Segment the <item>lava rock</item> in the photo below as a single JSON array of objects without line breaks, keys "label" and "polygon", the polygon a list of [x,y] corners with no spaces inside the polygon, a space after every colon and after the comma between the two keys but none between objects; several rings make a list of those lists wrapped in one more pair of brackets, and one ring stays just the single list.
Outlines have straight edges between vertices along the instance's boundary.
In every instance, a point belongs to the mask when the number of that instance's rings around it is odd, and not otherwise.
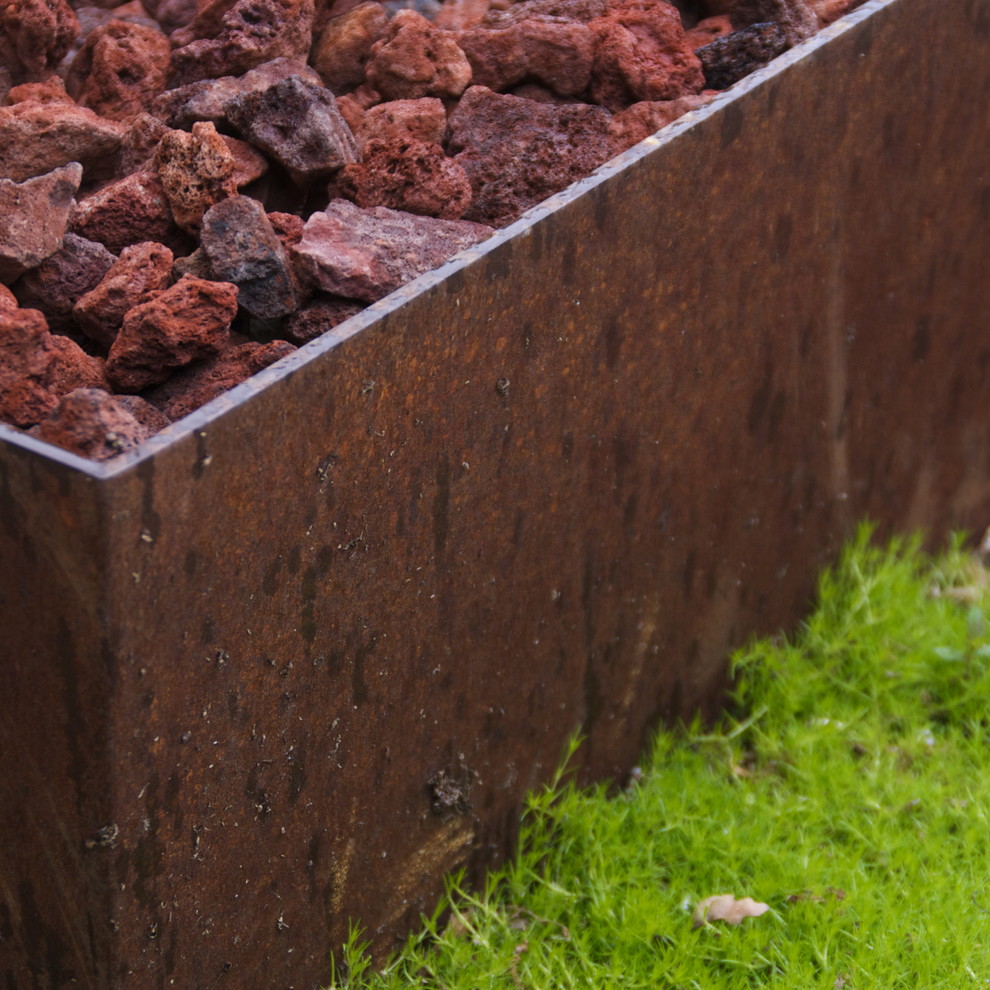
[{"label": "lava rock", "polygon": [[119,20],[112,20],[90,32],[73,61],[67,77],[67,88],[80,105],[90,108],[106,119],[124,121],[145,110],[165,87],[169,74],[171,49],[168,39],[158,30],[136,23]]},{"label": "lava rock", "polygon": [[10,71],[12,84],[42,80],[52,72],[69,50],[79,31],[79,20],[67,0],[9,0],[0,6],[0,64]]},{"label": "lava rock", "polygon": [[[195,17],[197,5],[197,0],[142,0],[142,5],[159,24],[164,32],[169,34],[191,23]],[[105,2],[113,4],[117,0],[105,0]]]},{"label": "lava rock", "polygon": [[168,416],[138,396],[116,396],[95,388],[78,388],[64,396],[46,419],[42,420],[31,433],[39,439],[81,456],[100,461],[108,459],[143,442],[170,424]]},{"label": "lava rock", "polygon": [[284,340],[262,343],[241,338],[231,340],[219,355],[179,371],[167,381],[146,393],[148,401],[174,421],[179,419],[249,378],[257,372],[294,352],[297,347]]},{"label": "lava rock", "polygon": [[610,115],[603,109],[582,104],[550,105],[495,93],[483,87],[471,87],[449,119],[450,133],[448,148],[466,171],[473,191],[473,202],[464,217],[499,228],[515,220],[522,212],[594,170],[611,156],[609,125]]},{"label": "lava rock", "polygon": [[447,30],[457,31],[464,30],[481,24],[491,7],[491,0],[445,0],[432,20],[435,26]]},{"label": "lava rock", "polygon": [[7,92],[4,102],[11,106],[24,102],[51,103],[60,103],[73,104],[74,102],[66,91],[64,81],[58,76],[51,76],[42,81],[23,83],[13,87]]},{"label": "lava rock", "polygon": [[453,98],[460,96],[471,81],[471,64],[450,33],[435,28],[426,18],[412,10],[400,10],[391,20],[382,38],[374,44],[367,68],[367,81],[385,100],[412,99],[424,97]]},{"label": "lava rock", "polygon": [[265,90],[278,81],[295,76],[307,82],[322,86],[322,81],[318,73],[304,62],[294,59],[278,58],[265,63],[239,77],[230,76],[198,81],[169,90],[153,100],[151,112],[173,128],[189,129],[195,121],[208,120],[220,125],[227,124],[226,108],[229,101],[238,96],[251,92]]},{"label": "lava rock", "polygon": [[23,275],[16,284],[17,297],[22,307],[37,309],[45,315],[50,329],[65,331],[74,330],[76,325],[72,310],[77,301],[99,283],[116,260],[115,256],[103,245],[68,232],[64,237],[62,247],[39,265]]},{"label": "lava rock", "polygon": [[814,34],[818,28],[818,18],[807,0],[721,0],[715,13],[728,13],[735,28],[742,28],[761,23],[776,23],[783,32],[790,48]]},{"label": "lava rock", "polygon": [[302,268],[313,285],[331,294],[373,302],[419,275],[437,267],[459,251],[487,238],[494,232],[490,227],[461,220],[444,220],[419,216],[382,207],[364,210],[344,200],[335,200],[322,212],[314,213],[306,223],[302,240],[294,250]]},{"label": "lava rock", "polygon": [[362,84],[365,77],[366,66],[371,56],[372,47],[384,34],[389,18],[380,3],[365,2],[359,4],[348,12],[330,20],[322,31],[312,50],[311,62],[327,87],[339,95]]},{"label": "lava rock", "polygon": [[40,102],[32,100],[0,108],[0,177],[20,181],[40,175],[73,162],[80,163],[87,182],[112,177],[116,167],[116,157],[126,130],[121,124],[103,119],[91,110],[62,102]]},{"label": "lava rock", "polygon": [[345,167],[338,176],[338,186],[344,196],[363,208],[382,206],[419,215],[455,220],[462,217],[471,203],[472,189],[464,168],[456,161],[446,156],[439,144],[413,140],[399,141],[371,140],[365,146],[362,161]]},{"label": "lava rock", "polygon": [[678,10],[672,4],[650,0],[622,0],[611,5],[605,15],[590,22],[596,44],[590,91],[595,102],[613,112],[640,101],[664,101],[699,92],[705,82],[701,64],[686,36]]},{"label": "lava rock", "polygon": [[127,122],[128,128],[122,139],[118,159],[118,176],[128,175],[136,171],[154,169],[154,156],[160,140],[171,130],[163,121],[147,112],[139,112]]},{"label": "lava rock", "polygon": [[71,231],[106,245],[110,251],[118,255],[126,246],[151,240],[165,244],[178,253],[185,247],[185,237],[173,218],[165,191],[157,175],[151,171],[141,170],[109,184],[82,198],[71,214]]},{"label": "lava rock", "polygon": [[62,246],[74,197],[82,178],[82,167],[77,163],[72,163],[20,183],[0,177],[0,282],[8,284],[58,251]]},{"label": "lava rock", "polygon": [[284,246],[260,203],[248,197],[237,195],[212,207],[203,218],[201,243],[214,277],[221,281],[235,284],[239,288],[238,304],[252,316],[264,319],[273,319],[292,312],[300,303],[300,290]]},{"label": "lava rock", "polygon": [[502,92],[524,81],[537,81],[560,96],[576,96],[586,89],[590,80],[595,48],[595,37],[587,25],[567,18],[526,18],[499,29],[479,27],[459,32],[456,37],[472,68],[472,83]]},{"label": "lava rock", "polygon": [[314,6],[313,0],[237,0],[232,4],[207,4],[202,8],[207,13],[224,10],[218,24],[209,23],[209,19],[198,16],[189,26],[174,33],[172,42],[181,45],[173,51],[171,57],[173,72],[172,84],[176,85],[228,75],[240,75],[261,64],[276,58],[297,58],[305,60],[311,47]]},{"label": "lava rock", "polygon": [[189,275],[128,312],[110,350],[105,368],[108,379],[117,391],[133,393],[165,381],[174,370],[195,361],[217,356],[224,347],[230,325],[237,311],[237,288],[233,285],[199,279]]},{"label": "lava rock", "polygon": [[78,387],[106,387],[102,360],[86,354],[81,348],[67,337],[51,335],[42,312],[31,309],[14,308],[5,302],[0,307],[0,420],[25,428],[39,422],[55,408],[61,396]]},{"label": "lava rock", "polygon": [[826,26],[863,4],[867,0],[808,0],[818,19],[818,23],[820,27]]},{"label": "lava rock", "polygon": [[443,144],[447,130],[447,117],[442,101],[437,98],[425,97],[418,99],[389,101],[370,108],[364,112],[359,129],[355,134],[358,146],[362,149],[367,141],[374,139],[390,142],[398,142],[411,140],[439,144]]},{"label": "lava rock", "polygon": [[235,188],[241,189],[266,175],[269,170],[269,164],[267,159],[247,142],[227,135],[220,135],[231,155],[234,163],[234,169],[232,177]]},{"label": "lava rock", "polygon": [[162,137],[154,157],[154,164],[175,221],[182,229],[192,234],[198,233],[204,213],[212,206],[227,197],[236,194],[237,188],[233,175],[235,168],[234,157],[212,122],[198,122],[193,125],[191,133],[174,129]]},{"label": "lava rock", "polygon": [[304,307],[289,315],[283,323],[282,334],[289,341],[297,345],[302,345],[321,336],[366,308],[366,302],[329,295],[321,294]]},{"label": "lava rock", "polygon": [[304,183],[320,178],[328,178],[344,165],[356,160],[357,150],[353,135],[340,113],[334,96],[329,90],[296,77],[289,77],[275,83],[263,90],[245,93],[227,101],[226,112],[231,122],[252,145],[268,153],[285,167],[297,182]]},{"label": "lava rock", "polygon": [[698,49],[716,40],[716,39],[732,32],[733,28],[731,20],[727,15],[715,15],[701,20],[692,28],[686,31],[686,36],[693,50],[697,53]]},{"label": "lava rock", "polygon": [[672,101],[650,102],[639,102],[612,117],[609,126],[612,156],[628,149],[685,114],[707,104],[713,98],[712,94],[699,94],[682,97]]},{"label": "lava rock", "polygon": [[126,246],[98,283],[76,301],[73,312],[78,326],[90,338],[107,348],[112,345],[128,312],[133,308],[149,300],[169,284],[174,254],[166,247],[153,241]]},{"label": "lava rock", "polygon": [[702,63],[707,87],[717,90],[725,89],[773,60],[790,47],[783,29],[777,23],[759,23],[730,32],[696,51]]},{"label": "lava rock", "polygon": [[505,27],[523,20],[559,17],[582,23],[589,23],[596,18],[603,16],[608,10],[610,0],[520,0],[505,7],[491,8],[482,21],[483,27]]}]

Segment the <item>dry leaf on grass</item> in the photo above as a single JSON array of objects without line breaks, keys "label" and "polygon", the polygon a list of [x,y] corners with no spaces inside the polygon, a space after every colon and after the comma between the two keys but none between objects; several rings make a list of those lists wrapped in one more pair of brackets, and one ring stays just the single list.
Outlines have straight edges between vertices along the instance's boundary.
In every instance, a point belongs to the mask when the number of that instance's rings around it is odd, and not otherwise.
[{"label": "dry leaf on grass", "polygon": [[693,913],[693,921],[696,928],[713,921],[721,920],[733,925],[739,925],[745,918],[758,917],[770,909],[768,904],[756,901],[748,896],[737,900],[732,894],[723,894],[708,897],[698,902]]}]

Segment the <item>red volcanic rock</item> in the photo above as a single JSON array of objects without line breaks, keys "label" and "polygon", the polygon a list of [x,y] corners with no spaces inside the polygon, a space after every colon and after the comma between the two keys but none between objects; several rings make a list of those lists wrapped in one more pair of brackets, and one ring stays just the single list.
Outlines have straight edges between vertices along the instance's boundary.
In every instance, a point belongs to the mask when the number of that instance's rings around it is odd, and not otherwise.
[{"label": "red volcanic rock", "polygon": [[48,386],[53,395],[60,397],[77,388],[108,388],[104,372],[104,360],[88,354],[74,341],[63,335],[53,334],[49,337],[52,356],[48,374]]},{"label": "red volcanic rock", "polygon": [[123,121],[148,108],[154,98],[165,88],[170,67],[169,61],[171,50],[168,39],[159,31],[140,24],[119,20],[112,20],[89,33],[82,48],[73,60],[67,79],[67,88],[80,105],[88,107],[106,118]]},{"label": "red volcanic rock", "polygon": [[14,308],[5,303],[0,308],[0,420],[23,428],[34,424],[47,415],[57,402],[48,387],[49,367],[52,360],[51,336],[43,315],[35,310]]},{"label": "red volcanic rock", "polygon": [[173,86],[228,75],[240,75],[252,68],[276,58],[306,58],[311,47],[314,6],[313,0],[237,0],[231,5],[225,2],[204,4],[203,11],[211,11],[226,8],[216,27],[205,15],[199,15],[188,27],[176,32],[172,40],[182,46],[172,51]]},{"label": "red volcanic rock", "polygon": [[0,177],[0,282],[9,283],[53,254],[61,248],[74,195],[80,184],[83,168],[76,162],[19,183]]},{"label": "red volcanic rock", "polygon": [[108,348],[112,345],[127,313],[133,308],[149,300],[169,283],[173,260],[173,253],[166,246],[153,242],[144,242],[124,248],[120,256],[105,273],[104,277],[75,303],[74,314],[78,326],[87,336]]},{"label": "red volcanic rock", "polygon": [[[187,26],[195,17],[197,4],[195,0],[142,0],[142,5],[154,19],[158,22],[165,33],[170,34],[179,28]],[[112,4],[116,0],[106,0]]]},{"label": "red volcanic rock", "polygon": [[234,196],[215,205],[204,215],[201,236],[202,249],[206,253],[214,278],[238,286],[238,305],[255,317],[266,319],[277,318],[293,311],[300,303],[300,289],[284,246],[260,203],[246,196]]},{"label": "red volcanic rock", "polygon": [[302,218],[293,214],[278,212],[269,212],[267,216],[275,232],[287,249],[299,243],[303,234],[305,222]]},{"label": "red volcanic rock", "polygon": [[715,15],[701,20],[692,28],[686,31],[686,38],[694,51],[729,33],[733,30],[731,19],[726,15]]},{"label": "red volcanic rock", "polygon": [[364,112],[359,130],[355,135],[359,148],[372,138],[390,142],[411,140],[443,144],[447,129],[447,117],[442,101],[436,98],[425,97],[420,99],[396,100],[373,106]]},{"label": "red volcanic rock", "polygon": [[366,2],[359,4],[348,12],[330,20],[323,29],[312,50],[311,61],[327,87],[338,95],[362,84],[373,44],[384,34],[388,21],[388,16],[380,3]]},{"label": "red volcanic rock", "polygon": [[107,377],[116,390],[123,392],[136,392],[166,380],[173,370],[195,361],[217,356],[224,347],[230,324],[237,312],[237,287],[229,284],[204,280],[187,275],[146,302],[129,311],[110,350],[105,368]]},{"label": "red volcanic rock", "polygon": [[741,28],[757,24],[776,23],[786,36],[789,47],[795,45],[814,34],[818,28],[818,17],[807,0],[717,0],[715,13],[728,13],[734,27]]},{"label": "red volcanic rock", "polygon": [[4,285],[0,283],[0,311],[18,309],[18,301],[11,290]]},{"label": "red volcanic rock", "polygon": [[0,7],[0,64],[10,70],[13,84],[43,80],[56,67],[69,50],[79,30],[79,21],[67,0],[6,0]]},{"label": "red volcanic rock", "polygon": [[182,233],[174,221],[164,189],[156,174],[150,171],[139,171],[109,184],[81,199],[71,215],[71,229],[82,236],[103,243],[114,253],[118,254],[129,245],[151,240],[165,244],[174,249],[181,248],[184,242]]},{"label": "red volcanic rock", "polygon": [[127,175],[138,170],[154,170],[153,158],[161,138],[171,130],[163,121],[147,112],[140,112],[128,121],[128,128],[123,137],[118,158],[118,175]]},{"label": "red volcanic rock", "polygon": [[147,392],[148,401],[174,421],[181,418],[247,379],[259,371],[296,350],[294,345],[284,340],[261,343],[237,337],[232,339],[219,355],[181,370],[164,383]]},{"label": "red volcanic rock", "polygon": [[250,184],[265,175],[269,169],[269,164],[266,158],[245,141],[225,135],[220,135],[233,159],[234,167],[232,178],[236,188],[240,189]]},{"label": "red volcanic rock", "polygon": [[116,166],[116,156],[126,130],[121,124],[103,119],[92,111],[67,102],[40,102],[31,100],[0,108],[0,177],[21,181],[50,171],[73,162],[80,162],[87,182],[112,176]]},{"label": "red volcanic rock", "polygon": [[42,420],[32,432],[37,438],[84,457],[99,461],[105,460],[136,446],[170,424],[169,417],[138,396],[115,396],[96,388],[77,388],[64,396],[46,419]]},{"label": "red volcanic rock", "polygon": [[611,155],[616,155],[638,143],[686,113],[705,105],[714,97],[710,93],[682,97],[671,101],[637,103],[612,117],[609,124],[611,144]]},{"label": "red volcanic rock", "polygon": [[446,0],[441,6],[433,20],[434,26],[448,30],[458,31],[473,27],[481,23],[488,13],[491,6],[490,0]]},{"label": "red volcanic rock", "polygon": [[702,63],[707,87],[717,90],[725,89],[739,80],[767,64],[790,47],[785,32],[776,22],[766,22],[735,30],[698,49],[697,54]]},{"label": "red volcanic rock", "polygon": [[152,104],[152,113],[174,128],[188,129],[195,121],[208,120],[218,124],[227,122],[226,105],[232,98],[251,92],[267,89],[276,82],[294,76],[317,85],[323,85],[318,73],[303,62],[295,59],[278,58],[265,63],[239,77],[227,76],[194,82],[168,91],[160,95]]},{"label": "red volcanic rock", "polygon": [[372,56],[367,67],[367,82],[387,100],[410,99],[425,97],[451,98],[460,96],[471,81],[471,65],[450,34],[435,27],[421,15],[410,9],[402,9],[392,18],[383,36],[372,48]]},{"label": "red volcanic rock", "polygon": [[472,84],[485,86],[495,91],[504,91],[524,81],[537,81],[561,96],[574,96],[586,90],[590,78],[595,48],[594,36],[588,26],[573,20],[546,17],[519,20],[503,28],[476,27],[456,34],[457,42],[467,57],[473,71]]},{"label": "red volcanic rock", "polygon": [[700,61],[695,55],[684,30],[678,10],[672,4],[650,0],[622,0],[611,5],[605,15],[592,21],[589,26],[595,35],[596,45],[591,90],[594,101],[613,112],[624,108],[635,102],[669,100],[700,91],[705,83]]},{"label": "red volcanic rock", "polygon": [[228,101],[226,108],[229,120],[252,145],[265,151],[282,164],[299,183],[332,176],[341,166],[356,160],[356,146],[353,135],[340,113],[333,95],[329,90],[296,77],[289,77],[273,84],[266,89],[243,94]]},{"label": "red volcanic rock", "polygon": [[85,354],[72,340],[50,334],[44,316],[36,310],[14,308],[6,300],[0,306],[0,420],[24,428],[40,421],[55,407],[60,396],[77,387],[106,387],[101,360]]},{"label": "red volcanic rock", "polygon": [[582,104],[552,105],[496,94],[483,87],[471,87],[449,119],[450,137],[448,147],[467,173],[474,194],[466,218],[499,227],[514,221],[522,212],[594,170],[611,156],[608,113],[603,109]]},{"label": "red volcanic rock", "polygon": [[73,100],[66,91],[64,82],[58,75],[52,75],[42,81],[23,83],[10,89],[7,93],[4,102],[9,106],[28,101],[39,103],[65,103],[72,104]]},{"label": "red volcanic rock", "polygon": [[560,17],[585,24],[605,14],[609,6],[609,0],[521,0],[501,8],[492,8],[484,18],[482,24],[487,27],[505,27],[523,20]]},{"label": "red volcanic rock", "polygon": [[176,224],[193,235],[199,230],[203,215],[211,206],[228,196],[236,194],[237,186],[233,177],[235,166],[233,155],[212,122],[198,122],[193,125],[191,134],[180,130],[171,130],[162,137],[154,157],[154,163]]},{"label": "red volcanic rock", "polygon": [[335,200],[322,212],[314,213],[307,222],[302,240],[294,250],[311,283],[328,293],[373,302],[420,274],[437,267],[459,251],[487,238],[493,231],[489,227],[460,220],[443,220],[418,216],[381,207],[364,210],[344,200]]},{"label": "red volcanic rock", "polygon": [[816,14],[819,26],[824,27],[833,22],[852,10],[862,5],[867,0],[808,0],[809,4]]},{"label": "red volcanic rock", "polygon": [[454,220],[462,217],[470,204],[472,196],[471,185],[462,166],[447,156],[438,144],[412,140],[398,141],[383,141],[375,139],[365,145],[362,161],[345,167],[339,174],[337,181],[342,194],[361,207],[382,206],[415,214]]},{"label": "red volcanic rock", "polygon": [[40,264],[23,275],[17,282],[17,296],[22,307],[38,309],[44,314],[50,328],[57,330],[72,330],[76,324],[71,313],[77,300],[99,283],[116,259],[103,245],[67,232],[64,238],[62,248]]},{"label": "red volcanic rock", "polygon": [[364,309],[367,304],[361,301],[334,296],[320,294],[317,298],[287,317],[283,324],[282,333],[285,338],[295,344],[301,345],[317,338]]},{"label": "red volcanic rock", "polygon": [[172,267],[172,280],[177,281],[186,275],[190,275],[207,280],[215,280],[209,263],[209,259],[204,250],[200,247],[186,256],[176,258]]}]

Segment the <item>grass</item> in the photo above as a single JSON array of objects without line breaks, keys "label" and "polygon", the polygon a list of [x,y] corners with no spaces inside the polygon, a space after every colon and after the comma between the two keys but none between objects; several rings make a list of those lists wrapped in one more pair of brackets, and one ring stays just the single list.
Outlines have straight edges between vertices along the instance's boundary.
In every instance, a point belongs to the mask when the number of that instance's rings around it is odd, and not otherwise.
[{"label": "grass", "polygon": [[[350,988],[434,987],[449,990],[600,987],[711,990],[757,987],[850,990],[990,986],[990,830],[990,642],[988,574],[956,541],[940,558],[927,558],[912,540],[874,547],[866,527],[820,584],[817,609],[794,639],[757,642],[733,658],[736,688],[731,713],[713,732],[694,726],[660,733],[636,783],[617,796],[572,787],[565,772],[527,804],[520,854],[475,894],[451,880],[449,899],[382,974],[373,973],[357,930],[344,950],[333,985]],[[768,903],[768,912],[734,926],[721,922],[694,923],[699,900],[723,892]]]}]

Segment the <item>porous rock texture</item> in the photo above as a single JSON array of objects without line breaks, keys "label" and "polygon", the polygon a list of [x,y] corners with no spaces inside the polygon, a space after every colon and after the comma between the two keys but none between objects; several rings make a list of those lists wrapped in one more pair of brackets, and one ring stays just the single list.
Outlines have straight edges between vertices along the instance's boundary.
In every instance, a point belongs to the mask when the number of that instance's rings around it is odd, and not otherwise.
[{"label": "porous rock texture", "polygon": [[154,159],[154,164],[173,218],[182,229],[191,234],[198,233],[204,213],[217,202],[236,193],[237,185],[234,178],[235,166],[234,156],[212,122],[198,122],[193,124],[191,134],[181,130],[172,130],[163,135],[158,143]]},{"label": "porous rock texture", "polygon": [[136,446],[169,425],[171,421],[168,416],[145,400],[136,395],[112,395],[102,389],[80,387],[69,392],[60,400],[47,417],[30,431],[35,437],[84,457],[99,461],[106,460]]},{"label": "porous rock texture", "polygon": [[470,63],[451,35],[435,27],[421,15],[411,9],[399,10],[390,22],[382,38],[373,45],[367,69],[367,81],[385,100],[427,97],[457,98],[471,82],[472,71]]},{"label": "porous rock texture", "polygon": [[238,286],[238,302],[250,315],[264,319],[272,319],[290,314],[299,305],[302,293],[284,245],[260,203],[249,197],[239,195],[222,201],[211,208],[204,217],[201,240],[213,277]]},{"label": "porous rock texture", "polygon": [[0,0],[0,420],[90,458],[112,457],[358,313],[363,307],[518,218],[521,213],[580,178],[863,2],[858,0],[478,0],[126,0]]},{"label": "porous rock texture", "polygon": [[109,351],[105,369],[107,377],[118,391],[132,393],[167,380],[172,370],[198,360],[216,356],[223,349],[231,323],[237,311],[237,289],[234,285],[201,279],[186,274],[177,283],[128,311]]},{"label": "porous rock texture", "polygon": [[521,212],[595,169],[611,157],[609,131],[610,114],[602,108],[580,104],[551,105],[537,103],[477,86],[469,89],[450,118],[450,149],[466,172],[474,194],[465,218],[500,227],[516,218]]},{"label": "porous rock texture", "polygon": [[64,237],[62,247],[36,267],[29,270],[17,283],[17,297],[21,307],[38,309],[46,318],[50,329],[71,332],[77,327],[74,308],[78,300],[97,285],[117,259],[104,245],[68,232]]},{"label": "porous rock texture", "polygon": [[637,101],[672,100],[701,90],[705,83],[700,62],[689,43],[677,9],[671,5],[654,3],[650,0],[622,0],[609,6],[606,13],[589,24],[595,39],[595,57],[592,72],[591,90],[596,102],[612,111],[622,109]]},{"label": "porous rock texture", "polygon": [[128,313],[168,286],[173,262],[173,253],[163,245],[152,241],[127,246],[108,268],[101,280],[75,302],[73,312],[79,327],[90,339],[107,348],[112,345]]},{"label": "porous rock texture", "polygon": [[172,420],[179,419],[278,360],[294,352],[296,347],[284,339],[263,343],[231,334],[218,355],[184,368],[161,385],[149,390],[146,394],[149,402]]},{"label": "porous rock texture", "polygon": [[443,148],[437,143],[412,140],[391,141],[375,139],[365,143],[362,162],[345,166],[338,175],[338,189],[360,207],[382,206],[418,215],[452,219],[462,218],[472,199],[472,189],[466,172],[460,163],[446,156]]},{"label": "porous rock texture", "polygon": [[32,309],[20,309],[6,294],[0,302],[0,420],[22,427],[29,427],[47,416],[56,406],[60,397],[78,387],[106,388],[102,361],[87,354],[67,337],[50,334],[43,313]]},{"label": "porous rock texture", "polygon": [[8,284],[29,270],[36,267],[62,247],[74,194],[78,190],[82,175],[82,167],[77,163],[71,163],[44,174],[18,182],[0,177],[0,281]]},{"label": "porous rock texture", "polygon": [[116,157],[127,129],[119,123],[99,116],[91,110],[68,102],[51,102],[28,98],[11,106],[0,107],[0,177],[20,181],[35,177],[74,162],[82,165],[82,173],[90,182],[112,176],[116,168]]},{"label": "porous rock texture", "polygon": [[465,221],[435,219],[379,207],[364,210],[345,200],[335,200],[322,212],[314,213],[307,222],[301,242],[293,249],[308,280],[323,291],[349,298],[373,302],[418,275],[437,267],[453,254],[490,236],[492,228]]}]

